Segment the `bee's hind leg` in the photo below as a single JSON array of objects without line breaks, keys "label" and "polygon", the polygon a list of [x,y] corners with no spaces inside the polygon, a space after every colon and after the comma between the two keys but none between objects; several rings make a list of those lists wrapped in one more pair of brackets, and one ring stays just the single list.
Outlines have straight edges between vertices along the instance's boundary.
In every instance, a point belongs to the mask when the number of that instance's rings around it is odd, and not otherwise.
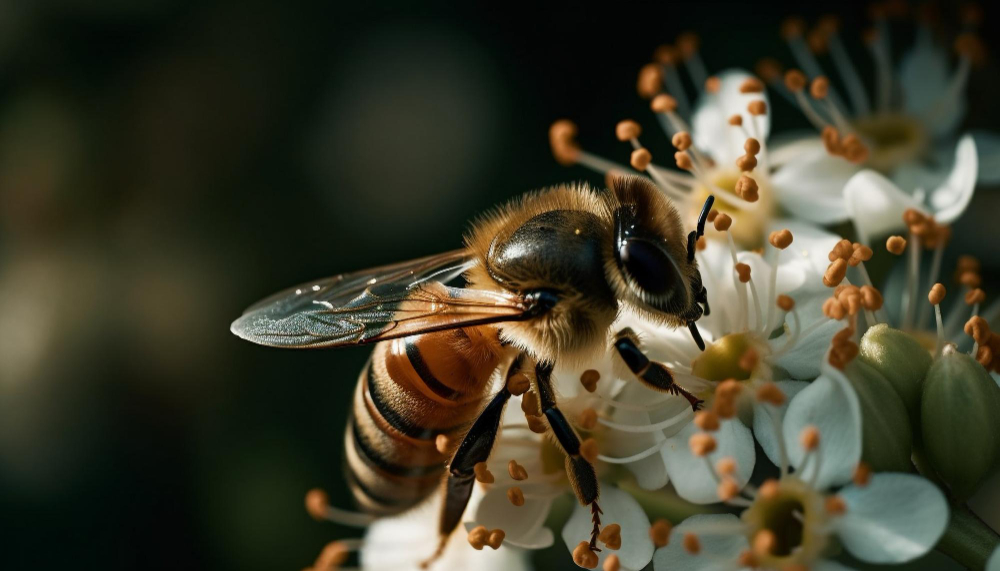
[{"label": "bee's hind leg", "polygon": [[541,409],[554,435],[566,454],[566,469],[574,492],[581,504],[591,508],[593,526],[589,547],[594,552],[601,551],[597,546],[597,539],[601,530],[601,510],[598,503],[599,495],[599,484],[594,466],[580,454],[580,439],[561,411],[557,408],[551,383],[553,365],[549,363],[538,363],[535,368],[536,385]]},{"label": "bee's hind leg", "polygon": [[[504,409],[512,394],[506,383],[481,413],[467,433],[458,447],[449,466],[449,472],[444,487],[444,496],[441,511],[439,515],[439,544],[434,554],[420,564],[425,568],[441,556],[451,534],[459,524],[469,501],[475,481],[475,465],[488,459],[493,448],[503,415]],[[507,380],[519,370],[523,358],[520,354],[513,362],[507,372]]]},{"label": "bee's hind leg", "polygon": [[676,383],[670,370],[663,364],[649,359],[640,348],[635,333],[627,327],[616,334],[614,342],[614,348],[631,371],[643,384],[657,391],[663,391],[682,396],[691,404],[693,410],[698,411],[705,401],[699,399]]}]

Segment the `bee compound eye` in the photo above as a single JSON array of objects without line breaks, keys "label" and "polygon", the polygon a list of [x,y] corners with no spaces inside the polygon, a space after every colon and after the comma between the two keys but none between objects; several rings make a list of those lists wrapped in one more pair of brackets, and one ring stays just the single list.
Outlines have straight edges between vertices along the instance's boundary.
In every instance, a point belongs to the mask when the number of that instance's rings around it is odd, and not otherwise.
[{"label": "bee compound eye", "polygon": [[660,246],[648,240],[632,238],[624,240],[620,243],[618,255],[623,269],[638,287],[647,294],[658,297],[669,298],[680,282],[681,278],[674,262],[668,253]]}]

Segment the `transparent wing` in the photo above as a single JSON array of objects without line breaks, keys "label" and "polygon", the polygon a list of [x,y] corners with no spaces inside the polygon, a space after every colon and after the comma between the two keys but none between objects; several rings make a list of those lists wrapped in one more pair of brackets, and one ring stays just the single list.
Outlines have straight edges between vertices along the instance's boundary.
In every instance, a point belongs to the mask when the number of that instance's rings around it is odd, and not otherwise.
[{"label": "transparent wing", "polygon": [[466,250],[457,250],[412,261],[339,275],[287,289],[256,303],[231,325],[231,331],[239,337],[262,345],[298,348],[329,347],[367,343],[420,333],[518,319],[526,314],[529,306],[521,296],[447,285],[476,263]]}]

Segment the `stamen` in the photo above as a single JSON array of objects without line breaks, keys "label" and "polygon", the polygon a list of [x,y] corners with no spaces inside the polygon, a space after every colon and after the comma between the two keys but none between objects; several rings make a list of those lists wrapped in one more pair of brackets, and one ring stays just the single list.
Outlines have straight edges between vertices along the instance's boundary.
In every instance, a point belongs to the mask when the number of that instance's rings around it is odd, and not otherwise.
[{"label": "stamen", "polygon": [[622,543],[621,534],[621,526],[616,523],[612,523],[605,526],[598,536],[598,540],[605,544],[606,547],[613,550],[617,550],[621,548]]},{"label": "stamen", "polygon": [[796,102],[806,117],[817,129],[822,131],[826,127],[830,127],[829,123],[814,110],[811,104],[805,95],[804,90],[806,83],[806,76],[800,71],[792,69],[786,72],[785,77],[785,86],[794,96]]},{"label": "stamen", "polygon": [[656,432],[682,422],[686,422],[690,420],[689,414],[685,411],[675,416],[659,422],[647,425],[632,425],[619,423],[608,420],[604,418],[598,418],[598,422],[602,425],[614,430],[627,433],[641,433]]},{"label": "stamen", "polygon": [[490,484],[494,483],[495,479],[493,475],[489,470],[485,462],[479,462],[474,465],[474,472],[476,480],[481,483]]},{"label": "stamen", "polygon": [[878,31],[872,31],[865,39],[871,49],[876,66],[876,90],[878,103],[877,107],[882,113],[889,110],[892,87],[892,68],[888,36],[888,26],[884,19],[877,21]]},{"label": "stamen", "polygon": [[578,454],[592,464],[597,461],[599,454],[599,448],[597,442],[594,438],[586,438],[580,445]]},{"label": "stamen", "polygon": [[573,549],[573,561],[580,567],[588,569],[592,569],[596,567],[598,562],[598,555],[592,551],[588,542],[586,541],[582,541]]},{"label": "stamen", "polygon": [[907,243],[906,239],[897,235],[889,237],[886,243],[886,247],[889,252],[895,255],[901,255],[905,250]]},{"label": "stamen", "polygon": [[820,75],[814,78],[810,86],[810,95],[823,106],[840,131],[848,133],[851,131],[850,125],[840,110],[830,96],[830,84],[829,79],[825,76]]},{"label": "stamen", "polygon": [[641,68],[637,80],[637,90],[640,96],[646,99],[652,98],[661,92],[663,88],[663,70],[662,66],[656,63],[648,63]]},{"label": "stamen", "polygon": [[544,420],[538,415],[534,415],[526,414],[525,416],[529,429],[534,433],[539,434],[543,434],[547,432],[548,428]]},{"label": "stamen", "polygon": [[525,498],[523,493],[520,488],[515,486],[508,489],[506,494],[508,499],[513,506],[518,507],[523,506],[525,502]]},{"label": "stamen", "polygon": [[769,404],[777,407],[782,405],[785,401],[785,395],[777,385],[773,381],[768,381],[759,386],[756,392],[756,399],[760,402]]},{"label": "stamen", "polygon": [[704,410],[695,413],[694,422],[695,425],[702,430],[708,432],[713,432],[719,429],[720,425],[719,417],[712,411],[708,410]]},{"label": "stamen", "polygon": [[820,21],[820,26],[827,31],[827,41],[834,64],[845,84],[852,104],[853,109],[856,115],[867,116],[870,112],[868,98],[859,75],[837,33],[839,25],[834,16],[824,16]]},{"label": "stamen", "polygon": [[679,50],[685,61],[690,76],[695,85],[703,85],[708,76],[707,70],[702,60],[698,51],[700,42],[698,36],[692,32],[686,32],[679,35],[676,41]]},{"label": "stamen", "polygon": [[761,558],[769,557],[774,551],[777,543],[777,539],[773,531],[766,529],[762,529],[756,533],[753,539],[753,550],[756,555]]},{"label": "stamen", "polygon": [[867,486],[871,478],[871,468],[866,462],[860,462],[856,467],[852,477],[853,482],[856,486],[861,487]]},{"label": "stamen", "polygon": [[346,561],[350,552],[361,547],[352,545],[355,541],[347,540],[337,540],[328,543],[322,550],[314,563],[313,568],[318,571],[326,571],[340,568]]},{"label": "stamen", "polygon": [[825,273],[823,279],[823,283],[828,287],[834,287],[840,284],[846,276],[847,267],[847,262],[841,258],[838,258],[831,263]]},{"label": "stamen", "polygon": [[508,473],[511,478],[517,481],[522,481],[527,479],[528,475],[524,466],[520,465],[515,459],[511,459],[508,464]]},{"label": "stamen", "polygon": [[606,558],[604,563],[602,567],[603,571],[620,571],[620,562],[618,556],[613,553]]},{"label": "stamen", "polygon": [[349,527],[366,527],[376,520],[371,515],[334,508],[329,502],[329,496],[324,490],[317,488],[309,491],[305,497],[305,506],[309,515],[318,521],[327,521]]},{"label": "stamen", "polygon": [[582,411],[578,422],[581,428],[585,430],[590,430],[595,427],[598,421],[598,416],[596,411],[592,408],[587,408]]},{"label": "stamen", "polygon": [[522,395],[530,389],[530,381],[526,374],[519,372],[511,376],[507,381],[506,385],[509,392],[514,396],[518,396]]},{"label": "stamen", "polygon": [[733,479],[726,477],[722,477],[717,487],[717,493],[721,501],[726,502],[730,502],[739,496],[740,489],[737,483]]},{"label": "stamen", "polygon": [[660,548],[669,544],[669,537],[672,530],[672,525],[666,519],[657,519],[651,526],[649,532],[649,536],[656,548]]},{"label": "stamen", "polygon": [[825,510],[828,514],[838,516],[843,515],[846,511],[847,508],[846,503],[839,495],[834,495],[826,498],[824,505]]},{"label": "stamen", "polygon": [[[768,500],[768,501],[776,499],[780,493],[780,482],[772,478],[764,481],[761,485],[758,491],[758,497],[764,500]],[[779,440],[783,442],[783,438]]]},{"label": "stamen", "polygon": [[[940,272],[943,255],[946,241],[939,239],[934,249],[931,268],[929,276],[929,281],[933,283],[937,282]],[[927,320],[927,312],[930,306],[922,305],[919,311],[919,317],[917,323],[918,326],[923,326]],[[939,330],[939,335],[943,338],[943,332]],[[936,309],[936,313],[940,313],[940,309]]]},{"label": "stamen", "polygon": [[683,546],[686,552],[692,555],[696,555],[700,553],[701,547],[698,537],[693,533],[685,533],[683,537]]},{"label": "stamen", "polygon": [[449,436],[445,434],[438,434],[435,439],[435,447],[437,451],[441,454],[446,455],[452,450],[453,442]]},{"label": "stamen", "polygon": [[695,433],[689,440],[689,446],[692,452],[695,456],[702,457],[706,456],[715,450],[717,445],[714,437],[707,433]]},{"label": "stamen", "polygon": [[797,104],[793,96],[783,82],[783,69],[781,64],[776,60],[772,58],[763,58],[756,63],[755,70],[756,74],[765,81],[772,90],[778,93],[794,106]]}]

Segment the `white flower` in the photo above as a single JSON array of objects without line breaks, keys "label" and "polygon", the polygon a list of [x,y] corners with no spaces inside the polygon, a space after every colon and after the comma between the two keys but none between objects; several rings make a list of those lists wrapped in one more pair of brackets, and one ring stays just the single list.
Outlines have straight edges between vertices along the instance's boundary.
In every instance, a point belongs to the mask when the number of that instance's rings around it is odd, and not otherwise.
[{"label": "white flower", "polygon": [[993,551],[993,552],[986,565],[985,571],[1000,571],[1000,546]]},{"label": "white flower", "polygon": [[[958,67],[950,72],[949,58],[926,24],[920,24],[915,45],[903,58],[898,70],[892,70],[889,28],[883,16],[876,19],[877,32],[869,45],[876,64],[876,88],[870,99],[838,35],[836,21],[822,20],[814,33],[830,51],[850,105],[824,76],[822,68],[803,38],[804,24],[795,20],[785,26],[785,36],[793,54],[804,73],[792,70],[783,80],[776,67],[765,68],[770,87],[793,102],[824,136],[799,143],[813,145],[813,153],[796,164],[806,172],[823,173],[823,184],[813,184],[800,201],[779,198],[799,217],[823,223],[839,222],[863,209],[873,227],[858,227],[863,236],[871,236],[899,222],[895,207],[921,205],[926,190],[935,189],[928,197],[930,211],[952,220],[965,208],[974,186],[977,161],[981,166],[981,180],[988,183],[1000,182],[1000,136],[980,131],[964,136],[956,148],[955,132],[965,113],[965,85],[976,54],[977,41],[969,33],[958,43]],[[850,179],[858,191],[869,187],[877,190],[875,197],[862,192],[847,196],[846,209],[839,197]],[[874,171],[892,179],[906,193],[893,193],[883,190],[888,181],[868,171]],[[865,177],[851,179],[860,169],[867,169]],[[848,146],[858,150],[854,153],[844,152]],[[813,82],[807,91],[806,77]]]},{"label": "white flower", "polygon": [[[437,522],[440,509],[441,495],[437,494],[430,500],[399,516],[378,519],[368,527],[364,541],[359,545],[361,568],[375,570],[391,569],[420,571],[421,563],[430,557],[438,543]],[[449,540],[444,552],[426,570],[474,569],[484,571],[529,570],[530,566],[527,551],[509,546],[496,550],[487,547],[478,551],[471,546],[461,531],[456,531]],[[481,490],[474,492],[466,514],[472,513],[484,498]]]},{"label": "white flower", "polygon": [[[729,514],[693,516],[674,529],[670,543],[654,554],[654,568],[675,571],[757,569],[779,570],[795,563],[811,569],[833,570],[846,568],[823,558],[834,536],[856,558],[873,563],[901,563],[924,555],[935,545],[949,522],[946,499],[934,485],[916,475],[883,473],[870,476],[856,470],[861,456],[861,418],[858,398],[840,371],[824,365],[823,374],[793,399],[783,416],[773,406],[769,413],[774,435],[768,446],[782,468],[780,479],[764,482],[757,491],[747,487],[747,507],[740,518]],[[830,489],[847,484],[834,493]]]}]

